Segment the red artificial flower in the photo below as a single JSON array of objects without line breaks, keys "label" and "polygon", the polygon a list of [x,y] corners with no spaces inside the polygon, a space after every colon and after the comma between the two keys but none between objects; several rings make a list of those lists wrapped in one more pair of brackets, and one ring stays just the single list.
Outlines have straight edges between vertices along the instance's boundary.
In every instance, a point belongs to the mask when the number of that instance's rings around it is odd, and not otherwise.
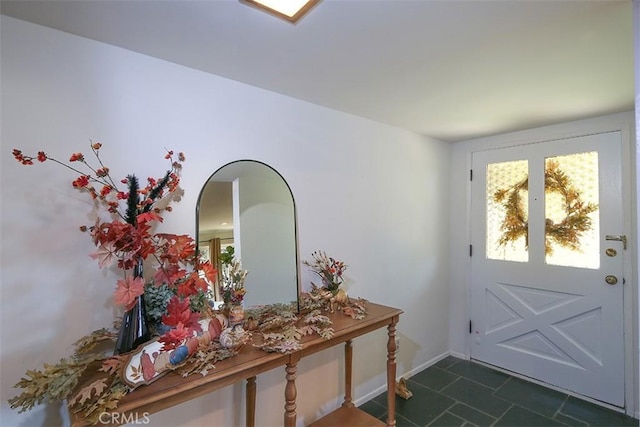
[{"label": "red artificial flower", "polygon": [[[77,177],[72,183],[73,187],[89,194],[97,207],[103,207],[110,217],[110,222],[104,221],[103,215],[99,211],[94,226],[81,226],[80,231],[89,231],[93,242],[98,247],[91,255],[102,269],[116,262],[119,268],[130,271],[139,260],[151,258],[158,262],[159,266],[148,263],[155,269],[154,280],[158,284],[167,283],[174,294],[186,297],[208,290],[207,282],[198,273],[198,257],[195,250],[195,242],[192,237],[163,234],[155,234],[152,230],[153,223],[163,221],[162,212],[172,210],[163,203],[154,204],[163,198],[165,194],[177,191],[180,181],[181,163],[186,158],[180,152],[175,160],[173,151],[167,151],[165,158],[172,164],[161,180],[149,176],[145,188],[137,188],[138,206],[129,206],[128,197],[133,188],[128,177],[121,180],[129,189],[117,189],[118,181],[111,178],[109,168],[103,164],[98,152],[103,144],[90,142],[90,147],[98,162],[97,167],[90,165],[81,152],[72,153],[67,163],[48,156],[44,151],[38,151],[36,156],[28,156],[18,149],[13,149],[13,157],[23,165],[33,165],[34,161],[43,162],[48,161],[59,164],[77,173]],[[198,320],[199,314],[191,312],[188,300],[182,301],[176,297],[166,318],[175,326],[181,322],[183,329],[201,330]],[[144,279],[125,276],[125,280],[118,280],[114,296],[115,302],[129,308],[137,296],[144,292]],[[207,279],[215,282],[215,269],[207,262],[202,267]],[[130,210],[135,208],[135,224],[128,223]],[[77,166],[68,162],[84,164]]]},{"label": "red artificial flower", "polygon": [[204,292],[208,287],[206,281],[200,277],[198,272],[195,271],[186,276],[186,279],[178,283],[177,294],[184,297],[189,297],[198,293],[201,291]]},{"label": "red artificial flower", "polygon": [[13,149],[13,154],[16,160],[20,162],[24,165],[32,165],[33,163],[31,159],[33,159],[32,158],[28,156],[24,156],[21,150],[15,149]]},{"label": "red artificial flower", "polygon": [[105,177],[109,175],[109,168],[105,167],[101,168],[96,170],[96,176],[101,177]]},{"label": "red artificial flower", "polygon": [[144,280],[140,277],[135,277],[129,276],[123,280],[118,280],[116,289],[114,293],[114,297],[116,304],[123,305],[127,311],[132,308],[135,303],[137,297],[144,293]]},{"label": "red artificial flower", "polygon": [[167,283],[171,285],[178,281],[186,272],[185,270],[181,269],[179,265],[174,263],[175,264],[165,264],[160,267],[156,272],[154,276],[153,280],[155,284],[159,285],[163,283]]},{"label": "red artificial flower", "polygon": [[100,196],[104,198],[105,197],[112,192],[112,187],[108,185],[104,185],[101,190],[100,192]]},{"label": "red artificial flower", "polygon": [[202,328],[199,322],[199,313],[193,313],[190,308],[190,302],[189,298],[184,298],[182,301],[178,296],[172,297],[167,306],[167,314],[163,315],[162,318],[163,323],[168,326],[176,326],[180,324],[194,331],[202,332]]},{"label": "red artificial flower", "polygon": [[164,242],[163,247],[164,250],[161,257],[165,260],[171,263],[176,263],[182,260],[195,260],[195,241],[189,235],[179,235],[173,234],[161,233],[157,235]]},{"label": "red artificial flower", "polygon": [[164,220],[161,216],[154,212],[147,212],[140,214],[137,216],[137,220],[136,220],[139,225],[145,225],[150,222],[154,221],[161,222]]},{"label": "red artificial flower", "polygon": [[207,261],[203,263],[200,263],[198,267],[200,272],[201,272],[205,275],[204,276],[209,282],[213,283],[216,281],[217,277],[217,269],[213,267],[213,265],[208,261]]},{"label": "red artificial flower", "polygon": [[86,187],[89,183],[89,177],[85,175],[82,175],[72,182],[72,185],[77,188],[81,188]]},{"label": "red artificial flower", "polygon": [[112,242],[106,242],[106,243],[98,247],[97,251],[90,254],[90,257],[98,260],[98,264],[100,268],[104,268],[105,266],[109,266],[113,264],[117,260],[117,256],[115,247]]},{"label": "red artificial flower", "polygon": [[83,162],[84,161],[84,157],[82,153],[78,152],[79,153],[73,153],[68,161],[73,162],[79,161]]},{"label": "red artificial flower", "polygon": [[164,344],[162,348],[163,351],[174,349],[181,345],[185,340],[193,336],[193,332],[190,328],[186,328],[180,321],[176,326],[176,327],[170,330],[159,338],[158,341]]}]

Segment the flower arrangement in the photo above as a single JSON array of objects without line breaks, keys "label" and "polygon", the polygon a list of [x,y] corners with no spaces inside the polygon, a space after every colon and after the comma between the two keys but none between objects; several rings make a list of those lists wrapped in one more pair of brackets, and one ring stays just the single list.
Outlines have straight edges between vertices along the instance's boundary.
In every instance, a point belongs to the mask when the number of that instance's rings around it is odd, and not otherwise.
[{"label": "flower arrangement", "polygon": [[[226,348],[220,339],[223,331],[218,315],[210,317],[207,330],[203,332],[203,321],[193,309],[193,282],[191,273],[173,274],[165,258],[178,257],[178,264],[194,259],[192,244],[186,237],[164,234],[151,239],[153,250],[148,254],[159,260],[159,270],[154,277],[164,277],[161,286],[147,283],[145,288],[155,303],[156,315],[171,329],[157,340],[163,345],[158,352],[153,352],[154,361],[144,346],[133,352],[119,355],[96,350],[97,345],[114,338],[114,333],[105,328],[95,331],[75,342],[73,354],[53,365],[45,364],[41,370],[29,370],[14,387],[23,389],[22,393],[8,400],[11,408],[24,412],[41,403],[66,400],[69,410],[91,424],[101,423],[100,414],[117,409],[119,401],[137,386],[148,382],[168,371],[175,371],[183,377],[196,374],[206,376],[216,362],[237,355],[239,347]],[[242,330],[243,345],[255,334],[262,336],[253,346],[267,352],[289,353],[303,348],[302,340],[305,335],[317,334],[325,340],[334,336],[333,321],[322,313],[327,297],[336,298],[327,287],[319,288],[312,282],[313,290],[300,295],[300,304],[273,304],[248,308],[249,318],[254,319],[254,325],[246,335]],[[225,304],[241,304],[245,294],[244,282],[248,272],[243,270],[239,260],[232,259],[223,271]],[[322,252],[313,252],[315,263],[305,263],[315,269],[319,275],[337,288],[341,284],[345,264],[328,257]],[[366,301],[362,299],[347,299],[342,305],[342,313],[356,319],[363,319],[367,314]],[[26,164],[33,159],[14,151],[16,158]],[[95,373],[85,381],[86,371]]]},{"label": "flower arrangement", "polygon": [[228,263],[224,264],[222,271],[221,289],[223,301],[226,306],[237,306],[242,304],[246,291],[244,284],[248,271],[243,269],[240,261],[234,258]]},{"label": "flower arrangement", "polygon": [[[89,195],[93,199],[96,219],[93,225],[82,225],[80,230],[89,234],[97,250],[90,254],[102,269],[114,265],[123,270],[123,278],[117,281],[114,293],[114,302],[130,312],[141,296],[149,292],[155,319],[162,321],[168,330],[158,339],[167,352],[184,345],[185,340],[202,331],[200,315],[209,311],[207,281],[215,280],[217,272],[209,262],[203,262],[196,253],[194,240],[190,236],[153,232],[154,226],[163,221],[162,213],[171,211],[171,203],[177,199],[184,154],[168,151],[165,158],[171,165],[161,178],[147,178],[146,185],[141,187],[135,175],[129,175],[117,183],[111,176],[109,169],[99,156],[103,144],[90,142],[90,148],[95,158],[96,166],[92,165],[81,152],[73,153],[65,163],[41,151],[35,156],[26,155],[16,148],[12,152],[17,161],[28,166],[38,162],[56,163],[78,174],[72,182],[74,188]],[[116,333],[104,327],[77,341],[73,355],[53,365],[46,364],[42,370],[28,370],[26,374],[15,386],[23,389],[23,393],[8,400],[12,407],[25,411],[40,403],[67,399],[69,409],[95,424],[100,414],[117,406],[117,402],[130,390],[119,375],[130,354],[119,355],[96,350],[97,345],[116,339]],[[76,386],[86,370],[99,362],[103,377],[77,390]],[[208,362],[232,356],[233,353],[218,349],[206,357]],[[141,276],[142,262],[153,270],[147,284]]]},{"label": "flower arrangement", "polygon": [[[313,262],[311,262],[304,260],[303,263],[311,268],[314,273],[321,278],[323,287],[335,295],[338,291],[339,286],[344,282],[343,274],[347,267],[343,262],[327,256],[325,252],[321,251],[314,251],[312,254]],[[312,285],[316,286],[313,282]]]},{"label": "flower arrangement", "polygon": [[[170,329],[157,339],[162,345],[161,352],[170,359],[165,369],[175,370],[185,376],[197,373],[205,376],[215,362],[235,355],[237,350],[224,348],[214,337],[221,333],[222,325],[211,317],[208,330],[203,332],[201,314],[210,314],[207,281],[214,282],[218,273],[209,262],[204,262],[197,253],[194,240],[189,236],[153,232],[154,226],[163,221],[162,213],[171,211],[171,202],[176,201],[184,155],[168,151],[165,157],[171,165],[161,179],[149,178],[143,189],[134,175],[129,175],[117,183],[99,157],[102,144],[90,142],[90,147],[98,166],[92,166],[81,152],[72,154],[67,164],[41,151],[35,156],[24,155],[18,148],[13,150],[14,158],[24,165],[33,165],[34,161],[56,163],[78,174],[71,185],[78,190],[89,194],[94,203],[96,218],[94,224],[81,226],[80,230],[89,234],[96,249],[91,255],[102,269],[114,265],[123,270],[123,278],[117,281],[114,297],[115,303],[128,310],[143,295],[148,295],[154,317]],[[23,412],[45,402],[66,400],[68,409],[94,425],[100,422],[100,414],[114,409],[131,388],[121,377],[131,354],[113,354],[97,349],[98,345],[115,339],[114,331],[104,328],[76,341],[72,355],[52,365],[46,363],[41,370],[28,370],[15,386],[24,390],[9,400],[10,407]],[[333,334],[332,321],[318,310],[320,300],[325,294],[337,296],[346,265],[316,250],[313,263],[306,262],[322,280],[324,287],[320,293],[312,292],[302,297],[302,307],[309,307],[309,313],[301,319],[295,306],[263,306],[253,313],[256,331],[264,337],[261,345],[255,345],[265,351],[287,353],[302,348],[301,340],[303,336],[315,333],[328,340]],[[248,272],[242,269],[240,261],[232,258],[222,271],[223,300],[227,306],[242,304],[245,294],[245,279]],[[365,300],[344,302],[343,312],[358,320],[366,315]],[[143,353],[140,366],[135,366],[144,378],[149,376],[148,361]],[[147,282],[139,276],[142,261],[153,271]],[[81,382],[86,372],[97,367],[99,378]]]},{"label": "flower arrangement", "polygon": [[[40,150],[36,156],[25,155],[18,149],[13,150],[14,158],[24,165],[33,165],[35,161],[56,163],[78,174],[72,185],[77,190],[88,194],[94,202],[96,217],[94,225],[81,225],[80,230],[89,234],[97,248],[90,256],[97,261],[100,269],[114,265],[123,270],[123,278],[117,281],[114,293],[114,302],[129,311],[139,297],[145,293],[145,280],[133,272],[143,260],[153,265],[152,286],[165,286],[169,291],[164,303],[162,319],[168,326],[182,330],[180,334],[169,331],[163,339],[169,348],[176,345],[183,334],[198,331],[199,311],[206,310],[208,287],[206,280],[197,273],[201,270],[207,280],[214,280],[216,272],[209,262],[203,262],[196,253],[194,240],[189,236],[153,232],[154,225],[163,221],[162,213],[172,211],[171,202],[175,200],[179,188],[180,174],[185,157],[182,152],[175,157],[173,151],[168,151],[164,158],[171,164],[165,174],[160,178],[149,177],[142,189],[135,175],[129,175],[117,182],[110,176],[110,170],[103,162],[99,154],[103,144],[90,142],[90,148],[98,165],[92,165],[81,152],[72,153],[67,164]],[[120,189],[119,185],[126,185],[126,190]]]}]

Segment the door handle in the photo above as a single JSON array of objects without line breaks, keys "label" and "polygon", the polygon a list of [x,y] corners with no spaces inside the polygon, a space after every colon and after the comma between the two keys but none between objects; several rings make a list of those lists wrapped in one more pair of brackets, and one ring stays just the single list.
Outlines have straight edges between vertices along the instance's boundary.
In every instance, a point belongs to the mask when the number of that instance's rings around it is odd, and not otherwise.
[{"label": "door handle", "polygon": [[607,275],[605,278],[605,282],[610,285],[614,285],[617,284],[618,280],[616,276],[611,275]]},{"label": "door handle", "polygon": [[605,238],[605,240],[614,241],[619,241],[623,242],[623,250],[626,250],[627,248],[627,239],[626,235],[606,235]]}]

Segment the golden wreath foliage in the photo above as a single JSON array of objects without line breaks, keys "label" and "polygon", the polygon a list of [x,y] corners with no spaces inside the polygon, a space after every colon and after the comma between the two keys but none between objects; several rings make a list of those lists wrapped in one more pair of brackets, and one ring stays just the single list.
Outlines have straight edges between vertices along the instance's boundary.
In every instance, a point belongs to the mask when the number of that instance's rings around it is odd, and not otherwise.
[{"label": "golden wreath foliage", "polygon": [[[580,193],[572,184],[570,178],[559,168],[557,162],[548,162],[545,172],[545,193],[555,192],[560,194],[564,201],[566,215],[558,224],[547,218],[545,222],[545,254],[550,256],[553,252],[553,243],[574,250],[580,250],[580,237],[592,227],[592,219],[589,214],[598,210],[598,205],[593,203],[586,203],[581,200]],[[504,246],[510,242],[514,242],[524,236],[525,242],[525,247],[528,248],[528,220],[521,197],[521,191],[528,191],[528,177],[508,188],[498,190],[493,194],[494,201],[501,204],[505,210],[505,216],[500,227],[502,234],[498,241],[498,246]]]}]

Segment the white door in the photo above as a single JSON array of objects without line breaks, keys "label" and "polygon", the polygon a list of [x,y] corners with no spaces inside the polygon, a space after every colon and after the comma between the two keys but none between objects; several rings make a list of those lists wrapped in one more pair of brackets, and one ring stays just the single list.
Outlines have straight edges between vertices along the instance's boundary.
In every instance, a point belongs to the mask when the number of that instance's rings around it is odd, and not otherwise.
[{"label": "white door", "polygon": [[621,136],[619,131],[575,138],[476,152],[472,156],[472,171],[471,354],[472,358],[617,406],[624,406],[623,302],[623,252],[626,248],[623,235],[621,188]]}]

